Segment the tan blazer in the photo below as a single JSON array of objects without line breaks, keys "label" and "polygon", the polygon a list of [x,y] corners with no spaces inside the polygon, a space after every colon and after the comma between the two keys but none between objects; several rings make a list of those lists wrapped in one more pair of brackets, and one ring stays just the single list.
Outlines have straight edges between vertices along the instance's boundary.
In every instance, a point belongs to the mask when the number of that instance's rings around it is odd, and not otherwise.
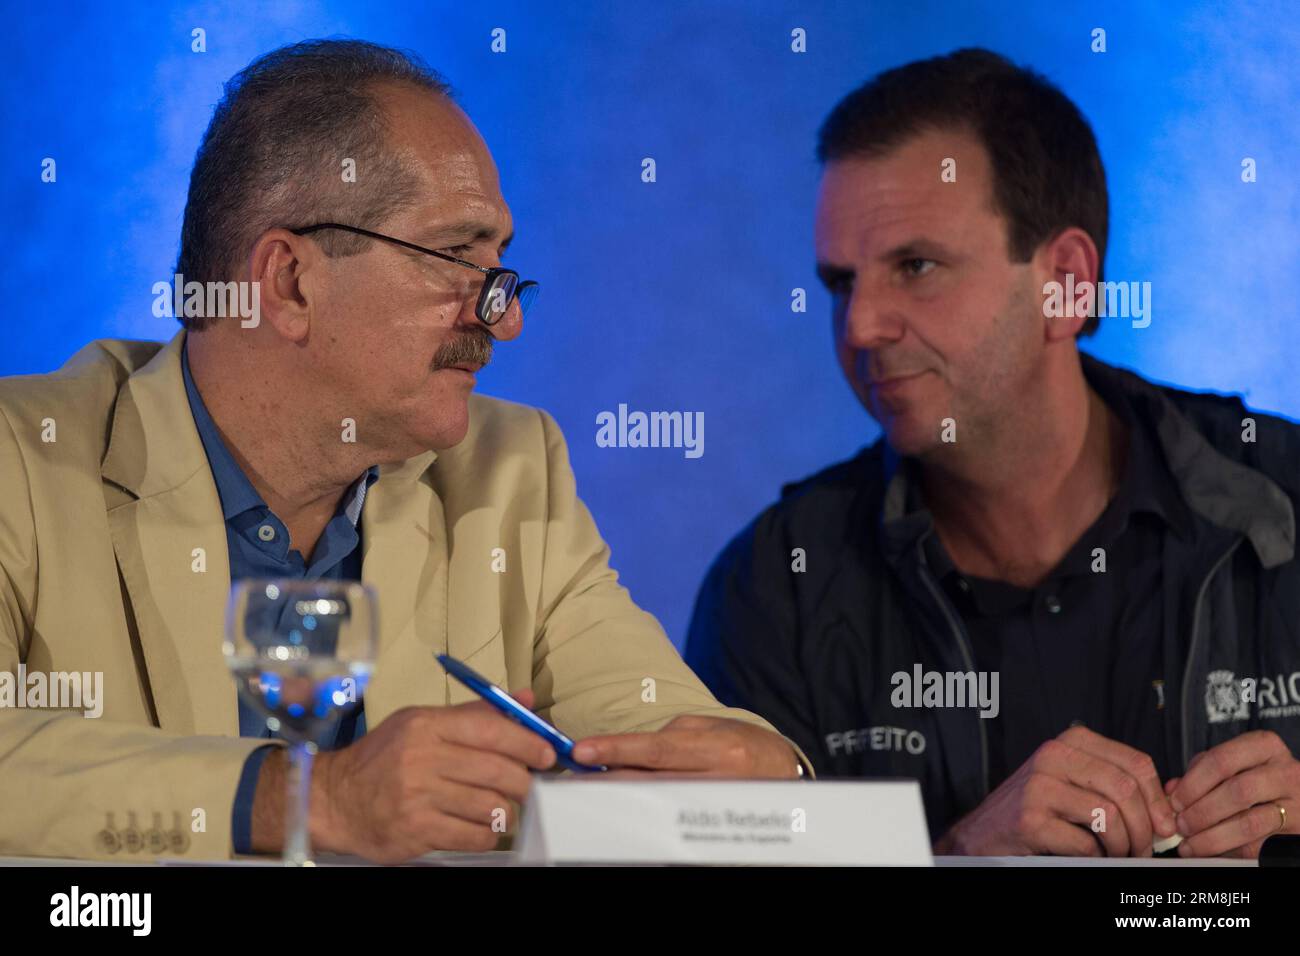
[{"label": "tan blazer", "polygon": [[[132,859],[131,847],[116,848],[100,831],[133,829],[152,839],[133,858],[158,852],[159,829],[172,838],[165,851],[205,860],[231,856],[230,815],[245,756],[267,741],[238,737],[236,692],[219,650],[230,571],[219,497],[187,402],[180,365],[183,332],[167,344],[102,339],[85,347],[57,373],[0,379],[0,672],[103,672],[103,714],[97,719],[64,710],[0,707],[0,854]],[[538,409],[473,395],[468,437],[455,448],[385,468],[367,495],[363,519],[363,578],[378,591],[382,648],[364,706],[370,728],[404,706],[458,704],[474,698],[433,660],[438,651],[458,657],[503,687],[532,686],[540,712],[571,736],[656,729],[678,714],[713,714],[768,725],[748,712],[723,708],[685,665],[653,617],[636,607],[608,564],[609,551],[577,493],[563,437],[553,419]],[[491,569],[496,547],[506,552],[506,573]],[[200,547],[207,569],[194,571]]]}]

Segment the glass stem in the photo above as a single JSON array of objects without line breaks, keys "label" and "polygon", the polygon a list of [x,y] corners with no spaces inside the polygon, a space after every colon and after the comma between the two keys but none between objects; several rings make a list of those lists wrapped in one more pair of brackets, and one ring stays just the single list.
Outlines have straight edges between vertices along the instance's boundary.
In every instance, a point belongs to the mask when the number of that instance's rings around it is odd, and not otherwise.
[{"label": "glass stem", "polygon": [[313,760],[318,747],[309,741],[291,743],[289,756],[288,787],[285,824],[284,866],[312,866],[309,830],[309,801]]}]

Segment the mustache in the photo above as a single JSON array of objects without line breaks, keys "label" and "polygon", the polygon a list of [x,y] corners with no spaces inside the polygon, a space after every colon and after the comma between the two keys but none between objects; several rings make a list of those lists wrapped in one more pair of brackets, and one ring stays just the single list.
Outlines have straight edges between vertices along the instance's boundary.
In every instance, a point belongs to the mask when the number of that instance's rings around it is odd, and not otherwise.
[{"label": "mustache", "polygon": [[490,362],[495,339],[485,330],[474,330],[463,333],[439,347],[434,356],[433,365],[434,371],[462,364],[472,364],[484,367]]}]

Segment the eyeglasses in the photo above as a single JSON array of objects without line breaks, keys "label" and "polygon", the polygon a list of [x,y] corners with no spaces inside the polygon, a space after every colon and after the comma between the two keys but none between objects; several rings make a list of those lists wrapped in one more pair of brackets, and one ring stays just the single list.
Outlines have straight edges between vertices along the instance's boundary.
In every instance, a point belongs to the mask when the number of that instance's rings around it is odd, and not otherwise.
[{"label": "eyeglasses", "polygon": [[513,300],[518,297],[522,317],[526,315],[540,292],[539,284],[534,281],[521,281],[517,271],[501,267],[489,268],[440,252],[362,228],[327,222],[289,230],[296,235],[305,235],[324,229],[337,229],[411,249],[482,273],[485,277],[476,305],[475,314],[481,322],[488,326],[496,325],[506,313]]}]

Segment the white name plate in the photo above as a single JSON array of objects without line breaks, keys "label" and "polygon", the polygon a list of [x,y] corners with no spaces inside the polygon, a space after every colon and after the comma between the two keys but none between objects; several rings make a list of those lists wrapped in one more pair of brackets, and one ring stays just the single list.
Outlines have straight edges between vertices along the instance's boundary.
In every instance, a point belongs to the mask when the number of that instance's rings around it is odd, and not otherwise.
[{"label": "white name plate", "polygon": [[934,865],[919,785],[915,780],[798,782],[792,781],[601,780],[593,776],[549,778],[536,776],[526,806],[517,855],[520,863],[636,863],[832,865]]}]

